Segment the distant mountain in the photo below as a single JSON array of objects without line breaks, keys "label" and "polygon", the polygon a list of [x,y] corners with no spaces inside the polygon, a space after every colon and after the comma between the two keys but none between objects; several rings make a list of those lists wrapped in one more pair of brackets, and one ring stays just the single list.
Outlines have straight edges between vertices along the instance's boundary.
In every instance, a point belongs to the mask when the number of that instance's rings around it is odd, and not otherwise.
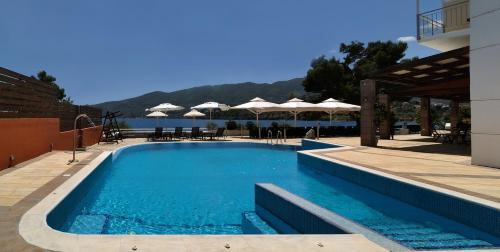
[{"label": "distant mountain", "polygon": [[[149,93],[136,97],[118,101],[111,101],[93,105],[92,106],[98,107],[104,111],[121,111],[125,117],[140,117],[145,115],[145,108],[153,107],[161,103],[167,102],[185,107],[186,110],[193,106],[209,101],[214,101],[231,105],[235,105],[244,103],[255,97],[260,97],[266,100],[278,103],[284,102],[292,95],[299,96],[303,96],[305,93],[302,83],[303,78],[296,78],[285,81],[280,81],[269,84],[260,84],[249,82],[233,84],[211,85],[197,87],[170,92],[157,91]],[[169,113],[169,116],[178,117],[182,113]],[[186,113],[186,111],[181,112]]]}]

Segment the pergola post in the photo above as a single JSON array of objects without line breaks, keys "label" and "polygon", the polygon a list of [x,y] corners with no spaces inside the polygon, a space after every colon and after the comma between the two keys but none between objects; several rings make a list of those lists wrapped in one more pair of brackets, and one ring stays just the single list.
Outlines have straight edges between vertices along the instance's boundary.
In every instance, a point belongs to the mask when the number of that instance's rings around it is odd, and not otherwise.
[{"label": "pergola post", "polygon": [[[391,123],[390,118],[384,117],[384,119],[382,119],[380,123],[379,130],[380,139],[390,139],[391,131]],[[385,94],[378,94],[378,103],[385,108],[385,111],[390,112],[390,99],[389,95]]]},{"label": "pergola post", "polygon": [[360,122],[360,126],[361,146],[371,146],[375,147],[377,144],[376,134],[375,115],[376,88],[376,80],[367,79],[361,81],[360,85],[361,103],[361,107],[360,116],[361,114]]},{"label": "pergola post", "polygon": [[424,136],[430,136],[432,133],[432,123],[431,114],[430,97],[421,97],[420,108],[420,117],[421,135]]},{"label": "pergola post", "polygon": [[457,128],[459,121],[458,122],[459,106],[459,100],[453,99],[450,103],[450,120],[451,128]]}]

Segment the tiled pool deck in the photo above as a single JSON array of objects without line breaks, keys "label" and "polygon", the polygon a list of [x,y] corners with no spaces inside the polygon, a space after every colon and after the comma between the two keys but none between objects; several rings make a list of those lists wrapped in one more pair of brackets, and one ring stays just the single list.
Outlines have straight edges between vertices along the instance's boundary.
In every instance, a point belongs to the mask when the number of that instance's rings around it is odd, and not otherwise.
[{"label": "tiled pool deck", "polygon": [[[352,163],[400,177],[466,194],[489,201],[500,202],[500,169],[489,168],[470,165],[469,147],[464,145],[447,145],[432,143],[429,139],[418,136],[396,136],[396,140],[379,142],[380,148],[359,147],[359,138],[340,138],[322,139],[322,141],[352,146],[352,148],[337,151],[333,149],[319,151],[315,154],[328,158]],[[93,147],[86,151],[77,154],[77,158],[83,161],[72,165],[67,164],[72,154],[68,152],[53,152],[9,169],[0,172],[0,251],[44,251],[25,242],[18,232],[18,224],[22,215],[56,188],[79,170],[104,151],[109,151],[122,146],[144,142],[144,139],[131,139],[119,144],[107,144]],[[74,243],[74,251],[99,251],[105,249],[109,251],[131,251],[134,246],[140,251],[156,251],[161,248],[183,251],[381,251],[384,250],[360,235],[350,235],[264,236],[172,236],[168,237],[156,236],[94,236],[99,242],[91,242],[87,239],[68,241]],[[299,144],[299,140],[288,140],[286,144]],[[234,137],[231,141],[242,141]],[[93,247],[85,249],[86,245]],[[230,244],[229,249],[224,246]]]}]

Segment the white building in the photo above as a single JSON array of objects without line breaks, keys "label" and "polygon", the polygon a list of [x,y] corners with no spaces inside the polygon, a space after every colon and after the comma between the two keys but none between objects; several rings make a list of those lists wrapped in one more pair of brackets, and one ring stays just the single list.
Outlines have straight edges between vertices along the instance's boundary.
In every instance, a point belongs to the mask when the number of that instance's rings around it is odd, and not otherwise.
[{"label": "white building", "polygon": [[500,167],[500,0],[443,0],[439,9],[428,11],[421,10],[421,2],[417,0],[417,27],[418,43],[444,52],[468,46],[470,51],[470,83],[472,155],[472,164],[481,165],[495,167]]}]

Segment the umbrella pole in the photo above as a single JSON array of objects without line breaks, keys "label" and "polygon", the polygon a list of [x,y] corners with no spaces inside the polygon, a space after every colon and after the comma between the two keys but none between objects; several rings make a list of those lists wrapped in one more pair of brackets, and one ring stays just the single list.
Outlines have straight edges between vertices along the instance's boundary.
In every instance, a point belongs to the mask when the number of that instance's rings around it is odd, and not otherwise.
[{"label": "umbrella pole", "polygon": [[294,126],[296,129],[297,125],[297,114],[298,113],[294,112]]},{"label": "umbrella pole", "polygon": [[210,109],[209,112],[209,117],[211,123],[212,120],[212,109]]},{"label": "umbrella pole", "polygon": [[286,135],[286,115],[285,115],[283,123],[283,132],[284,130],[283,135],[284,141],[285,143],[287,138]]},{"label": "umbrella pole", "polygon": [[329,123],[331,127],[332,125],[332,114],[334,113],[330,112],[329,111],[330,123]]},{"label": "umbrella pole", "polygon": [[260,140],[261,138],[261,132],[259,122],[259,113],[257,113],[256,116],[256,121],[258,130],[258,134]]}]

